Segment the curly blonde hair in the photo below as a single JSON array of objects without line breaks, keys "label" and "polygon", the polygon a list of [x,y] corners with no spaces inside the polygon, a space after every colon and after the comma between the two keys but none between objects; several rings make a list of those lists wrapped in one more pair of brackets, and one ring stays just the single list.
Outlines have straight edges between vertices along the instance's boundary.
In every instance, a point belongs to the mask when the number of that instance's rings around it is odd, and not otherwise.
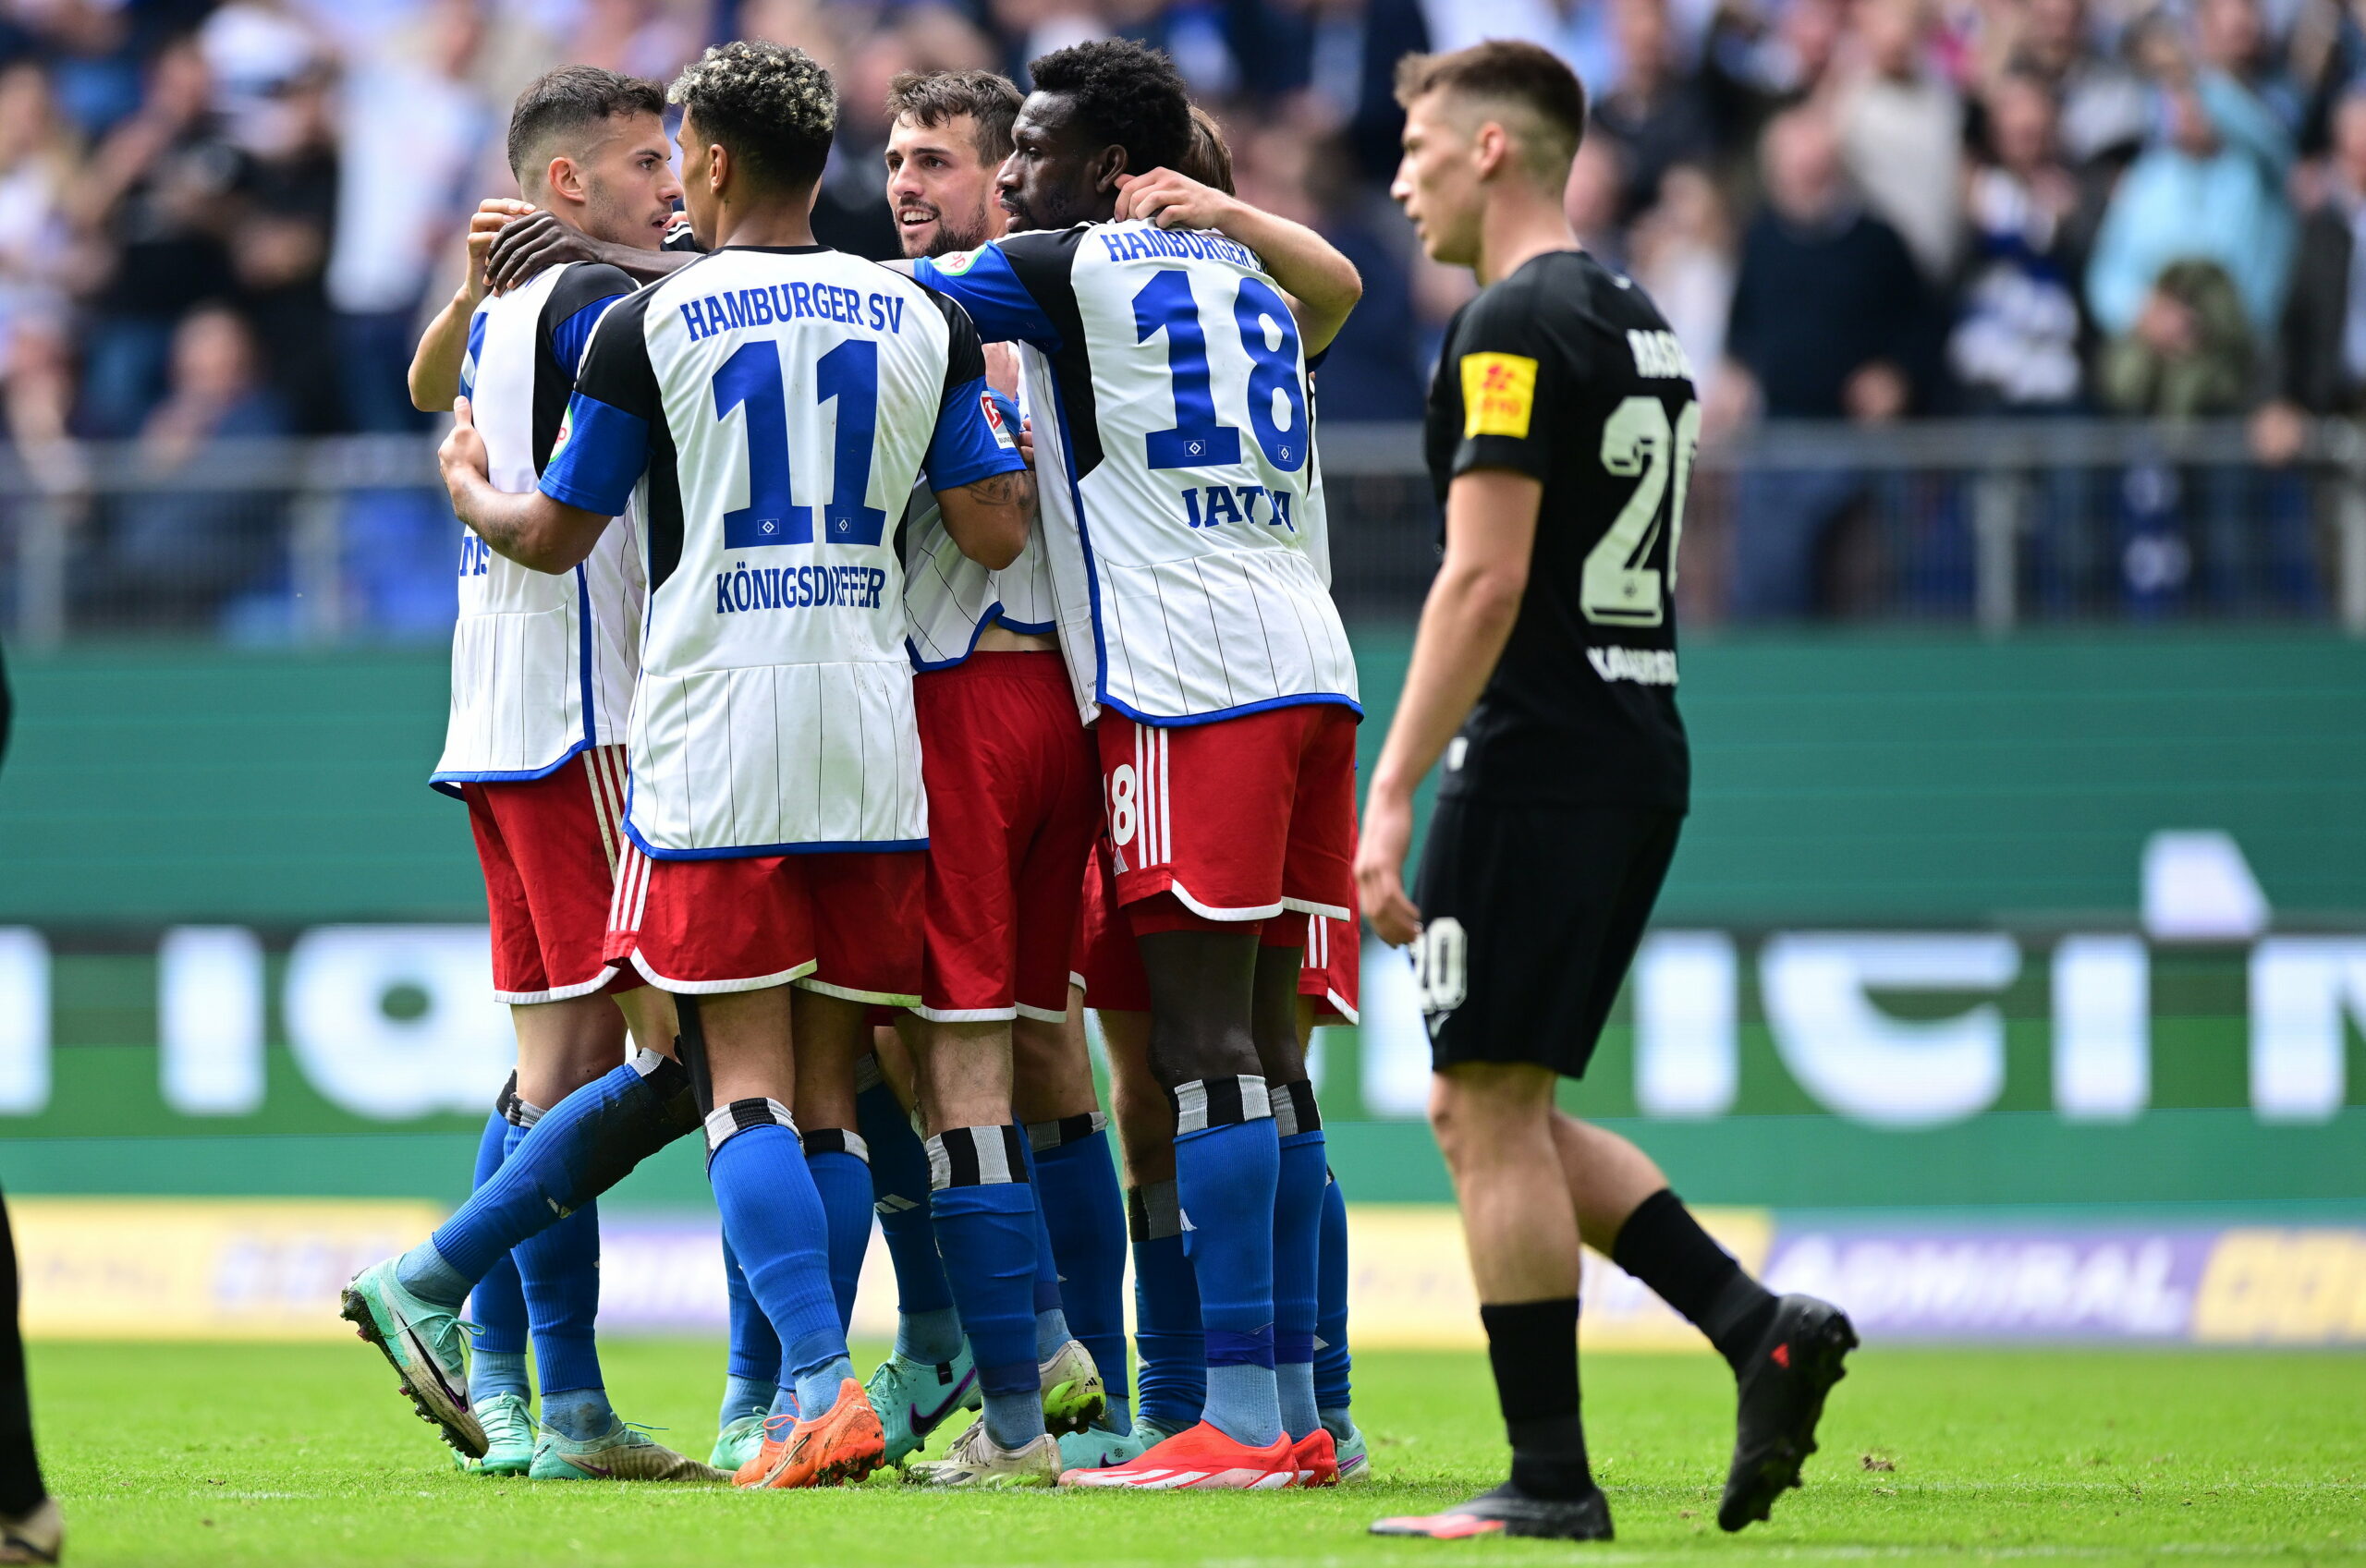
[{"label": "curly blonde hair", "polygon": [[808,187],[819,179],[829,153],[837,120],[837,95],[829,71],[799,48],[756,40],[740,40],[712,47],[686,67],[667,90],[667,102],[682,105],[707,140],[720,144],[761,178],[790,189]]}]

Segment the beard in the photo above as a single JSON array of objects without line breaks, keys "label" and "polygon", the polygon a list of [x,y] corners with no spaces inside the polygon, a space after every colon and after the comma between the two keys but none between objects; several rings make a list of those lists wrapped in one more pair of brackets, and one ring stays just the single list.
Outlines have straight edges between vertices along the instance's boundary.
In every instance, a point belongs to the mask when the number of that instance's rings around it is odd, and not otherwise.
[{"label": "beard", "polygon": [[929,255],[935,257],[979,249],[993,237],[989,211],[982,204],[964,222],[940,211],[934,235],[929,248]]}]

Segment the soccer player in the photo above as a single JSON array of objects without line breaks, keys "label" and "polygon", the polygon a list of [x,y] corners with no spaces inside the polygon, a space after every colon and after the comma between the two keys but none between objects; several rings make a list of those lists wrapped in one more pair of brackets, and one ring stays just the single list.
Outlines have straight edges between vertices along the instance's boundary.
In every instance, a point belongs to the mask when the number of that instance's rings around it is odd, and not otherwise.
[{"label": "soccer player", "polygon": [[[1798,1481],[1825,1398],[1856,1336],[1830,1304],[1767,1293],[1701,1228],[1640,1149],[1555,1110],[1556,1080],[1582,1075],[1655,900],[1688,804],[1689,754],[1676,706],[1672,575],[1701,413],[1684,355],[1652,301],[1579,249],[1560,201],[1585,121],[1582,91],[1566,64],[1531,43],[1493,42],[1401,63],[1396,88],[1409,115],[1394,191],[1433,260],[1472,268],[1482,289],[1452,322],[1430,398],[1427,456],[1445,514],[1445,559],[1426,602],[1401,699],[1368,792],[1356,871],[1365,914],[1391,944],[1413,943],[1435,1062],[1431,1119],[1455,1180],[1513,1462],[1504,1486],[1438,1515],[1380,1521],[1375,1533],[1457,1538],[1478,1533],[1607,1540],[1612,1519],[1590,1472],[1580,1419],[1576,1347],[1581,1237],[1653,1288],[1710,1337],[1739,1379],[1739,1430],[1718,1522],[1738,1530]],[[1443,753],[1446,769],[1414,898],[1401,885],[1416,785]]]},{"label": "soccer player", "polygon": [[[1170,60],[1118,40],[1056,51],[1037,60],[999,186],[1019,234],[915,269],[969,306],[986,336],[1023,343],[1038,462],[1065,480],[1041,492],[1061,638],[1078,704],[1095,732],[1120,903],[1140,942],[1153,1004],[1149,1064],[1178,1107],[1177,1166],[1207,1338],[1208,1384],[1202,1421],[1124,1465],[1067,1472],[1064,1485],[1271,1489],[1294,1484],[1299,1467],[1276,1392],[1274,1241],[1281,1161],[1268,1084],[1311,1107],[1294,1020],[1300,935],[1284,911],[1347,916],[1350,893],[1355,672],[1344,632],[1307,548],[1319,507],[1302,345],[1326,346],[1361,292],[1352,266],[1310,231],[1242,207],[1174,173],[1192,140],[1188,98]],[[1320,1211],[1320,1163],[1314,1183],[1282,1201]]]},{"label": "soccer player", "polygon": [[[1174,1165],[1175,1112],[1148,1072],[1148,997],[1136,942],[1106,895],[1106,843],[1088,868],[1084,918],[1071,1003],[1074,1033],[1082,1047],[1081,1008],[1092,996],[1110,1058],[1113,1094],[1126,1158],[1128,1225],[1135,1257],[1140,1404],[1128,1453],[1115,1449],[1086,1463],[1113,1465],[1198,1422],[1204,1397],[1204,1350],[1196,1282],[1185,1256]],[[1277,1375],[1287,1427],[1299,1442],[1299,1485],[1353,1483],[1370,1479],[1368,1446],[1350,1414],[1350,1358],[1347,1338],[1348,1240],[1344,1196],[1326,1168],[1316,1235],[1307,1237],[1305,1208],[1296,1205],[1275,1237]],[[1298,1006],[1298,1034],[1302,1052],[1319,1019],[1354,1021],[1360,973],[1356,923],[1309,915]],[[1220,124],[1196,104],[1191,107],[1192,142],[1179,173],[1228,196],[1234,194],[1230,152]],[[1285,1160],[1322,1161],[1320,1126],[1283,1128],[1276,1114]],[[1311,1346],[1304,1362],[1278,1359],[1283,1338]],[[1326,1461],[1309,1424],[1317,1421],[1334,1443]],[[1309,542],[1327,582],[1327,553],[1319,535]]]},{"label": "soccer player", "polygon": [[[1087,1428],[1106,1404],[1105,1386],[1092,1356],[1069,1335],[1039,1213],[1037,1177],[1057,1149],[1095,1156],[1112,1235],[1122,1235],[1115,1182],[1085,1064],[1082,1136],[1065,1140],[1014,1123],[1014,1032],[1059,1035],[1065,1024],[1069,939],[1100,805],[1093,751],[1070,699],[1037,545],[999,573],[962,555],[931,495],[916,492],[906,520],[904,602],[931,820],[921,998],[907,1037],[924,1124],[934,1258],[919,1258],[916,1284],[945,1281],[951,1306],[928,1312],[905,1294],[896,1349],[868,1384],[896,1458],[956,1405],[965,1329],[985,1409],[946,1459],[910,1466],[907,1478],[938,1486],[1053,1484],[1064,1465],[1046,1417],[1071,1432]],[[974,72],[899,75],[891,84],[887,194],[907,254],[920,257],[971,249],[1002,233],[1006,215],[994,196],[1021,96],[1005,78]],[[1100,1270],[1122,1389],[1121,1240]],[[994,416],[1016,432],[1018,406],[997,390]]]},{"label": "soccer player", "polygon": [[[485,1129],[475,1176],[482,1186],[549,1109],[621,1061],[626,1024],[644,1048],[670,1049],[671,1005],[603,956],[625,789],[624,725],[636,675],[641,576],[622,529],[610,529],[574,572],[555,577],[501,559],[463,529],[447,740],[432,784],[468,804],[492,914],[495,996],[511,1006],[519,1064]],[[469,1393],[488,1447],[463,1466],[486,1475],[530,1474],[537,1478],[697,1479],[713,1475],[622,1423],[605,1397],[593,1333],[600,1280],[597,1208],[587,1203],[499,1263],[474,1290],[475,1355]],[[449,407],[454,393],[471,396],[498,485],[530,491],[549,458],[592,324],[633,283],[601,264],[555,268],[507,296],[487,296],[474,240],[467,280],[423,337],[411,371],[413,400],[424,408]],[[636,249],[659,245],[677,196],[656,85],[579,65],[547,72],[518,95],[508,130],[508,158],[522,192],[569,226]],[[540,1429],[530,1411],[524,1353],[529,1324],[544,1392]]]},{"label": "soccer player", "polygon": [[[34,1443],[19,1323],[19,1288],[17,1256],[4,1197],[0,1198],[0,1563],[54,1563],[60,1561],[64,1531],[60,1509],[45,1489]],[[0,662],[0,758],[5,758],[10,731],[13,705],[4,662]]]},{"label": "soccer player", "polygon": [[787,1109],[809,998],[860,1012],[860,1004],[809,987],[909,997],[919,987],[919,848],[927,832],[888,512],[927,471],[952,532],[994,565],[1017,553],[1031,491],[1017,451],[984,415],[981,352],[965,314],[910,281],[812,244],[808,214],[835,125],[829,75],[799,51],[742,42],[711,50],[677,80],[686,207],[708,257],[612,308],[590,346],[568,414],[570,438],[533,493],[511,495],[490,486],[465,401],[442,456],[457,510],[495,549],[543,571],[570,568],[638,493],[638,537],[651,582],[632,738],[634,790],[620,827],[631,842],[610,917],[608,953],[675,995],[705,1113],[710,1169],[731,1248],[785,1346],[790,1382],[740,1485],[787,1488],[860,1478],[879,1462],[880,1427],[852,1374],[825,1267],[822,1209]]}]

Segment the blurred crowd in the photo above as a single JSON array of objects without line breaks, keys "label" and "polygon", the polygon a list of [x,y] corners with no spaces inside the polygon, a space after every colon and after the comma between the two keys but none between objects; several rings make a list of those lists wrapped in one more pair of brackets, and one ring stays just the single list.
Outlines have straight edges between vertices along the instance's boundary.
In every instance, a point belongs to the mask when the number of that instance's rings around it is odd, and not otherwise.
[{"label": "blurred crowd", "polygon": [[1758,417],[1881,420],[1945,412],[2250,415],[2262,456],[2288,456],[2311,415],[2348,409],[2366,384],[2366,278],[2355,236],[2366,214],[2366,25],[2334,0],[6,0],[0,4],[0,356],[6,422],[18,441],[144,437],[167,449],[209,436],[416,429],[400,375],[420,315],[450,287],[462,217],[478,197],[513,188],[500,155],[507,100],[549,64],[583,59],[663,79],[712,38],[749,32],[800,42],[839,72],[847,117],[820,213],[826,238],[876,255],[894,246],[879,189],[884,85],[901,68],[993,66],[1019,76],[1031,55],[1097,33],[1126,32],[1165,46],[1231,133],[1244,196],[1323,228],[1362,265],[1369,294],[1324,376],[1326,418],[1417,418],[1430,354],[1468,281],[1421,262],[1385,197],[1397,126],[1390,72],[1404,52],[1525,35],[1564,53],[1590,86],[1595,122],[1567,193],[1570,218],[1590,247],[1652,289],[1700,367],[1713,432]]},{"label": "blurred crowd", "polygon": [[[82,439],[138,441],[152,473],[199,460],[214,437],[421,431],[402,377],[418,327],[457,282],[462,222],[479,197],[515,191],[502,156],[507,103],[531,76],[567,59],[665,79],[710,40],[750,33],[798,42],[834,66],[846,107],[816,225],[828,242],[883,257],[896,243],[881,192],[886,83],[905,68],[997,67],[1023,79],[1026,59],[1085,37],[1124,32],[1166,48],[1229,132],[1243,196],[1323,229],[1361,266],[1368,293],[1322,376],[1326,419],[1418,419],[1435,346],[1470,279],[1421,261],[1386,195],[1399,123],[1390,82],[1401,55],[1520,35],[1563,53],[1588,84],[1595,119],[1567,190],[1568,215],[1589,248],[1652,290],[1699,369],[1712,438],[1759,419],[1883,421],[1941,414],[2241,416],[2265,461],[2296,456],[2314,417],[2366,402],[2366,0],[0,0],[0,417],[20,453],[71,478]],[[221,541],[271,533],[256,505],[219,497],[130,506],[104,529],[110,548],[77,600],[214,602],[254,571]],[[1791,614],[1830,598],[1809,580],[1820,538],[1867,493],[1861,475],[1773,472],[1750,476],[1732,500],[1734,613]],[[346,529],[416,564],[364,575],[381,624],[435,626],[450,614],[443,515],[427,495],[348,512]],[[2062,487],[2045,504],[2068,517],[2095,511],[2088,494]],[[2230,489],[2211,512],[2238,522],[2255,504]]]}]

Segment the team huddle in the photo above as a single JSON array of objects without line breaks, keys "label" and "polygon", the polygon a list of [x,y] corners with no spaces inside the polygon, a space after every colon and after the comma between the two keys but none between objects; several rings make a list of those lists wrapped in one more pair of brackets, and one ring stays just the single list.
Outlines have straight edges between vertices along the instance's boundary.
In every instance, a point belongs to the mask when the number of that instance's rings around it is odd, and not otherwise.
[{"label": "team huddle", "polygon": [[[450,723],[433,785],[466,802],[486,880],[497,998],[514,1008],[519,1065],[484,1129],[472,1196],[430,1239],[357,1275],[343,1309],[469,1470],[487,1475],[835,1486],[894,1465],[921,1485],[1277,1489],[1364,1479],[1370,1458],[1349,1409],[1345,1200],[1329,1171],[1305,1045],[1318,1021],[1356,1016],[1359,885],[1383,936],[1417,946],[1440,1067],[1439,1131],[1463,1196],[1514,1455],[1512,1483],[1448,1514],[1381,1523],[1388,1533],[1608,1536],[1577,1430],[1574,1277],[1492,1265],[1469,1125],[1534,1110],[1585,1232],[1727,1349],[1743,1395],[1728,1528],[1795,1483],[1848,1330],[1823,1304],[1771,1296],[1709,1240],[1633,1147],[1491,1088],[1506,1062],[1579,1074],[1673,852],[1684,786],[1666,601],[1697,411],[1687,370],[1650,303],[1570,249],[1525,263],[1457,322],[1432,414],[1448,554],[1358,845],[1355,662],[1332,598],[1312,372],[1361,295],[1355,267],[1318,234],[1233,198],[1225,140],[1163,55],[1117,41],[1061,49],[1031,63],[1031,92],[982,71],[896,79],[885,188],[907,260],[884,266],[815,245],[808,219],[838,112],[830,75],[796,48],[740,42],[710,50],[667,90],[585,66],[554,70],[519,95],[507,146],[524,201],[488,201],[471,227],[469,279],[418,346],[413,400],[456,414],[439,459],[463,530]],[[1649,808],[1589,824],[1608,892],[1524,879],[1549,906],[1488,913],[1522,847],[1486,812],[1542,751],[1520,713],[1567,605],[1545,604],[1448,693],[1433,624],[1474,530],[1469,481],[1522,475],[1537,569],[1582,554],[1581,620],[1645,631],[1568,662],[1602,694],[1546,691],[1650,731]],[[697,1133],[720,1210],[731,1327],[724,1397],[708,1463],[660,1446],[610,1407],[596,1352],[598,1196],[666,1143]],[[1409,64],[1405,199],[1433,254],[1503,277],[1443,237],[1437,149],[1459,133],[1516,204],[1575,152],[1574,79],[1543,52],[1494,44]],[[874,1221],[893,1258],[898,1328],[893,1354],[859,1380],[846,1337]],[[1459,729],[1416,913],[1401,890],[1403,792]],[[1635,381],[1573,492],[1546,416],[1600,421],[1593,382]],[[1572,368],[1511,352],[1518,323],[1616,343],[1625,371],[1566,346]],[[981,1412],[941,1459],[914,1457],[962,1409]],[[1106,1115],[1085,1042],[1089,1006],[1107,1048]],[[1136,1297],[1131,1380],[1122,1285],[1130,1251]],[[1508,978],[1535,962],[1556,972],[1545,994]]]}]

